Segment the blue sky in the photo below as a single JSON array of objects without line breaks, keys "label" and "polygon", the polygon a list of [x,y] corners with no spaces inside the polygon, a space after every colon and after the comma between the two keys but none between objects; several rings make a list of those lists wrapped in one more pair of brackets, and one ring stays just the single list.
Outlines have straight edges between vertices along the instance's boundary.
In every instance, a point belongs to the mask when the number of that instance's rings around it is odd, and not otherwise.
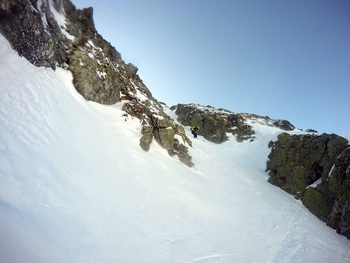
[{"label": "blue sky", "polygon": [[350,1],[343,0],[327,1],[319,0],[315,1],[259,0],[253,1],[215,0],[122,0],[118,1],[72,0],[78,8],[93,6],[94,10],[94,19],[97,31],[121,53],[126,63],[131,62],[139,68],[139,74],[156,99],[170,106],[180,103],[195,103],[228,109],[234,112],[245,112],[268,116],[275,119],[287,119],[298,128],[305,129],[311,128],[323,132],[350,136],[350,104]]}]

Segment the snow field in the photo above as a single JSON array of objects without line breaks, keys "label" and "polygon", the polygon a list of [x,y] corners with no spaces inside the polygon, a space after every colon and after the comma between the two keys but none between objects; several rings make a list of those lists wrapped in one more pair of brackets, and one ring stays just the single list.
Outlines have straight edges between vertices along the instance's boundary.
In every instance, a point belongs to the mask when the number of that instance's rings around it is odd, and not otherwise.
[{"label": "snow field", "polygon": [[149,152],[143,152],[139,145],[141,127],[138,120],[130,117],[123,117],[122,104],[107,106],[85,101],[73,88],[71,74],[59,68],[55,70],[34,67],[14,52],[5,39],[0,36],[0,180],[0,256],[4,262],[50,262],[157,263],[272,262],[276,263],[287,262],[350,262],[350,242],[320,221],[291,196],[266,182],[267,176],[264,170],[268,152],[267,143],[276,137],[280,130],[254,123],[258,138],[253,142],[236,143],[234,138],[219,145],[204,141],[200,135],[190,150],[196,168],[189,168],[170,156],[154,141]]}]

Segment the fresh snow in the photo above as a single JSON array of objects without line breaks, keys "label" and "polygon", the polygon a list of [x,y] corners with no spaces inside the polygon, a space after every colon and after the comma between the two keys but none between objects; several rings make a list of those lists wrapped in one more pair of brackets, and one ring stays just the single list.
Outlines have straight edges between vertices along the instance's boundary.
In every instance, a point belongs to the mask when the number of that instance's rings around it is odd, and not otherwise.
[{"label": "fresh snow", "polygon": [[144,152],[139,146],[141,127],[139,120],[123,116],[122,103],[108,106],[86,101],[73,88],[71,73],[59,68],[55,70],[35,67],[16,54],[5,39],[0,36],[0,215],[0,262],[13,263],[97,263],[211,263],[296,262],[339,263],[350,262],[350,242],[320,221],[291,196],[267,182],[267,175],[264,170],[268,152],[267,142],[276,138],[280,130],[258,123],[253,124],[256,131],[256,141],[237,143],[234,138],[220,145],[211,143],[198,136],[190,150],[195,167],[191,169],[170,155],[154,141],[149,152]]}]

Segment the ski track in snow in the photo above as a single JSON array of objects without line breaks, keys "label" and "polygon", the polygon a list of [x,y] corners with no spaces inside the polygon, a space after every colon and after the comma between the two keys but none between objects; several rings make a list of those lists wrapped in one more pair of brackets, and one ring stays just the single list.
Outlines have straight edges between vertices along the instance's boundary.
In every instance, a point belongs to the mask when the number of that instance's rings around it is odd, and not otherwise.
[{"label": "ski track in snow", "polygon": [[[170,156],[154,141],[149,152],[143,152],[138,145],[142,127],[137,119],[122,117],[121,103],[108,106],[85,101],[73,88],[71,74],[61,69],[56,70],[36,68],[15,53],[4,38],[0,36],[0,215],[0,257],[3,262],[56,263],[61,262],[176,263],[246,263],[260,262],[283,263],[326,262],[339,263],[350,262],[350,242],[315,217],[291,196],[267,182],[267,176],[264,170],[269,149],[266,144],[277,137],[280,130],[255,123],[254,127],[257,139],[253,142],[237,143],[234,138],[220,145],[205,141],[200,135],[189,150],[195,164],[195,168],[189,168]],[[191,137],[188,127],[187,135]]]},{"label": "ski track in snow", "polygon": [[194,260],[195,261],[191,261],[191,263],[219,263],[234,262],[235,258],[236,255],[232,254],[224,254],[222,255],[213,255]]}]

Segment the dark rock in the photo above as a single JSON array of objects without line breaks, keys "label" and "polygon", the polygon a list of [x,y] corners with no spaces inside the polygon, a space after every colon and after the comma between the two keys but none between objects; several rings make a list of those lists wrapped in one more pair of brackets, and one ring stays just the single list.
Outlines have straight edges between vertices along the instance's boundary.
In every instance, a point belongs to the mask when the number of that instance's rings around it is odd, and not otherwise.
[{"label": "dark rock", "polygon": [[131,63],[130,63],[128,64],[127,65],[127,69],[131,74],[132,75],[136,75],[138,70],[138,68]]},{"label": "dark rock", "polygon": [[310,187],[310,188],[306,189],[302,200],[303,204],[314,214],[319,218],[324,221],[326,221],[330,211],[330,202],[326,195],[323,193],[314,188]]},{"label": "dark rock", "polygon": [[[188,137],[185,135],[184,128],[178,125],[167,115],[164,112],[160,105],[156,101],[141,103],[134,98],[132,100],[124,104],[122,109],[132,116],[141,120],[143,124],[142,132],[143,136],[140,140],[140,146],[143,150],[148,151],[152,142],[153,138],[172,156],[177,155],[180,161],[189,166],[194,166],[191,161],[191,157],[188,153],[188,148],[177,140],[175,139],[175,135],[179,136],[183,139],[183,143],[191,146],[192,144]],[[154,108],[155,104],[160,110],[156,112],[151,111],[150,107]]]},{"label": "dark rock", "polygon": [[192,158],[188,153],[188,148],[184,145],[180,143],[176,138],[174,141],[174,147],[171,154],[176,154],[181,162],[182,162],[186,165],[190,167],[194,166],[194,164],[192,162]]},{"label": "dark rock", "polygon": [[73,6],[70,6],[66,13],[67,13],[66,17],[68,18],[69,22],[67,25],[67,31],[72,35],[76,37],[84,36],[89,39],[94,39],[97,33],[94,23],[93,18],[93,8],[91,7],[82,9],[82,10],[77,9]]},{"label": "dark rock", "polygon": [[253,135],[255,134],[255,132],[252,127],[252,126],[242,123],[240,123],[232,132],[233,135],[236,135],[236,138],[238,142],[242,142],[245,140],[251,140],[255,138]]},{"label": "dark rock", "polygon": [[273,125],[281,129],[286,131],[290,131],[295,129],[295,126],[290,123],[289,121],[285,120],[277,120],[273,122]]},{"label": "dark rock", "polygon": [[[267,170],[270,176],[269,182],[278,186],[289,193],[294,195],[302,200],[303,204],[315,215],[342,234],[350,238],[350,152],[350,148],[346,139],[335,134],[309,135],[291,135],[283,133],[278,136],[278,141],[269,144],[271,151],[267,165]],[[318,180],[317,186],[309,186]]]},{"label": "dark rock", "polygon": [[[83,49],[78,49],[71,54],[69,61],[69,68],[73,75],[73,82],[77,90],[85,99],[97,102],[103,104],[113,104],[120,101],[120,84],[117,80],[120,74],[112,67],[108,67],[106,62],[99,60],[95,47],[87,45]],[[95,56],[91,57],[92,52],[95,52]]]},{"label": "dark rock", "polygon": [[130,101],[123,104],[122,110],[128,113],[132,116],[141,119],[143,115],[145,112],[145,108],[142,104],[138,103],[137,103]]},{"label": "dark rock", "polygon": [[333,164],[340,153],[347,146],[347,140],[339,136],[335,135],[322,134],[321,136],[309,135],[290,135],[286,133],[283,133],[278,136],[278,139],[273,146],[269,158],[267,165],[267,170],[269,171],[270,177],[269,181],[273,183],[292,194],[296,194],[297,192],[304,191],[305,187],[321,178],[327,178],[330,170]]},{"label": "dark rock", "polygon": [[[7,38],[14,49],[34,65],[55,68],[58,66],[72,70],[74,84],[79,93],[86,99],[98,102],[104,104],[112,104],[120,101],[120,90],[122,86],[119,80],[122,74],[117,67],[117,59],[121,60],[120,54],[106,41],[98,34],[95,28],[93,20],[93,8],[87,8],[79,11],[69,0],[58,0],[50,2],[46,0],[41,1],[39,6],[37,1],[17,0],[12,1],[4,0],[0,6],[0,25],[2,34]],[[65,27],[62,29],[51,12],[51,8],[55,8],[57,13],[66,14],[66,20]],[[135,68],[131,67],[131,72],[135,72]],[[49,7],[53,2],[53,7]],[[126,69],[124,74],[127,75]],[[66,37],[70,35],[69,39]]]},{"label": "dark rock", "polygon": [[188,126],[195,126],[199,127],[198,134],[203,136],[206,139],[212,142],[217,143],[225,142],[228,138],[226,133],[230,133],[236,136],[237,140],[240,141],[251,139],[255,133],[250,125],[246,124],[243,117],[239,114],[235,114],[226,110],[220,109],[216,109],[210,106],[203,106],[192,104],[179,104],[172,107],[172,108],[178,116],[177,120],[183,125]]},{"label": "dark rock", "polygon": [[255,139],[255,132],[250,124],[248,124],[248,121],[261,123],[268,126],[273,126],[283,130],[294,130],[295,128],[289,121],[283,120],[275,120],[271,119],[267,116],[260,116],[255,114],[243,113],[234,113],[224,109],[216,109],[210,106],[204,106],[193,104],[179,104],[170,108],[178,115],[177,119],[183,126],[195,126],[200,127],[198,134],[203,136],[206,139],[212,142],[217,143],[225,142],[228,138],[227,134],[233,134],[238,142],[242,142],[247,140],[252,141]]},{"label": "dark rock", "polygon": [[319,132],[313,129],[307,129],[304,131],[312,133],[317,133]]},{"label": "dark rock", "polygon": [[56,64],[61,67],[66,67],[67,56],[63,54],[67,52],[70,43],[66,36],[62,33],[60,28],[49,9],[48,1],[43,1],[41,6],[37,6],[37,1],[17,0],[2,0],[0,6],[0,30],[10,43],[13,49],[17,51],[19,55],[24,57],[34,65],[38,66],[51,67]]},{"label": "dark rock", "polygon": [[174,130],[170,127],[168,128],[159,128],[155,130],[154,135],[155,138],[158,143],[164,148],[169,151],[170,150],[174,149],[174,134],[175,136]]},{"label": "dark rock", "polygon": [[153,136],[153,127],[149,126],[143,126],[141,132],[143,135],[140,140],[140,146],[144,151],[148,151],[152,142]]}]

